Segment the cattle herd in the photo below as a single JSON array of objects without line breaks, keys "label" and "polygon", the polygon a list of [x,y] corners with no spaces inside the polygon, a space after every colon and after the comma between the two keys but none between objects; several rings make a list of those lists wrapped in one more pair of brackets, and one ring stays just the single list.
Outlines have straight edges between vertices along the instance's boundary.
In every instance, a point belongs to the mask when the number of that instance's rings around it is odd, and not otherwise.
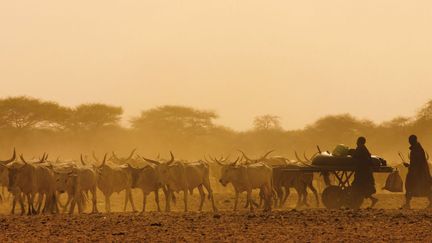
[{"label": "cattle herd", "polygon": [[[257,159],[251,159],[241,151],[241,156],[234,160],[222,157],[217,159],[210,156],[202,160],[190,162],[175,159],[174,154],[170,152],[170,159],[149,159],[136,154],[134,149],[127,158],[118,158],[114,152],[109,157],[106,153],[101,160],[94,152],[92,162],[85,156],[81,156],[79,161],[62,161],[58,159],[54,161],[49,160],[47,153],[36,159],[26,160],[23,155],[18,156],[14,149],[11,159],[0,161],[0,185],[3,191],[0,197],[5,197],[5,187],[12,197],[11,214],[15,214],[17,203],[21,214],[54,214],[64,212],[72,213],[77,212],[82,213],[86,204],[91,200],[93,214],[99,212],[97,205],[97,190],[104,196],[106,212],[111,212],[111,204],[110,199],[113,193],[125,191],[124,212],[130,202],[133,211],[137,211],[133,200],[132,189],[141,189],[143,197],[142,213],[146,211],[146,197],[153,192],[157,208],[160,212],[159,195],[160,188],[165,196],[165,211],[171,211],[171,202],[176,202],[176,193],[182,193],[184,204],[184,211],[188,211],[188,196],[197,188],[200,196],[199,211],[203,209],[206,196],[211,203],[213,211],[218,211],[210,181],[210,165],[218,165],[220,172],[219,181],[224,187],[231,183],[235,192],[234,210],[238,210],[238,201],[240,193],[247,192],[246,206],[251,210],[262,206],[264,211],[269,211],[274,207],[282,206],[287,199],[290,188],[295,188],[298,194],[298,206],[307,204],[307,188],[311,189],[315,195],[317,207],[319,203],[318,194],[312,183],[314,174],[305,172],[275,172],[274,167],[300,162],[292,161],[282,157],[268,157],[271,151]],[[253,189],[259,189],[260,203],[253,201],[252,193]],[[65,204],[61,204],[59,196],[64,193],[68,196]]]}]

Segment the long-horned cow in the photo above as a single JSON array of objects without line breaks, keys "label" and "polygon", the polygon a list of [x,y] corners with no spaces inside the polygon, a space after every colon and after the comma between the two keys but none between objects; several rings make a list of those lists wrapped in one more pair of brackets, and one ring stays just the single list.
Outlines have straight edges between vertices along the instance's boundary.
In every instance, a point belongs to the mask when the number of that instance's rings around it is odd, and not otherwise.
[{"label": "long-horned cow", "polygon": [[[60,193],[66,192],[68,195],[68,199],[66,205],[64,206],[65,210],[70,203],[78,205],[78,211],[81,212],[83,201],[84,192],[86,196],[90,192],[92,196],[92,213],[98,213],[97,204],[97,184],[98,180],[97,175],[93,167],[88,165],[84,160],[82,154],[80,158],[82,166],[71,166],[63,167],[55,166],[54,169],[56,177],[56,181],[57,189]],[[73,212],[73,206],[71,206],[69,212]]]},{"label": "long-horned cow", "polygon": [[111,212],[111,207],[110,198],[113,193],[116,192],[118,193],[125,190],[125,202],[124,211],[126,210],[126,206],[129,200],[132,206],[133,211],[136,211],[133,201],[131,189],[132,187],[132,178],[130,173],[124,168],[117,165],[107,165],[106,160],[107,155],[105,154],[104,158],[100,166],[96,167],[96,171],[98,175],[98,187],[104,195],[105,199],[105,203],[106,212]]},{"label": "long-horned cow", "polygon": [[[273,187],[277,194],[278,200],[277,206],[282,207],[285,203],[287,199],[290,194],[290,188],[294,188],[296,190],[298,197],[297,204],[297,208],[303,205],[308,206],[307,199],[307,187],[314,193],[316,201],[316,206],[319,207],[319,199],[317,191],[313,185],[313,181],[314,177],[313,173],[305,172],[300,172],[285,170],[287,168],[297,168],[300,166],[304,166],[305,161],[302,161],[299,157],[295,151],[295,153],[297,160],[290,160],[286,158],[279,156],[275,156],[267,158],[266,156],[258,160],[251,160],[242,152],[248,163],[252,163],[258,161],[265,163],[273,168]],[[266,154],[267,155],[273,151],[271,151]]]},{"label": "long-horned cow", "polygon": [[143,195],[143,204],[142,213],[144,213],[146,209],[146,205],[147,197],[151,192],[154,192],[155,200],[157,206],[157,210],[160,212],[161,211],[159,201],[159,190],[162,186],[162,183],[159,178],[156,171],[156,166],[152,164],[145,166],[141,168],[135,168],[129,164],[127,164],[127,169],[130,173],[132,177],[132,188],[137,188],[141,190]]},{"label": "long-horned cow", "polygon": [[221,176],[219,181],[223,186],[227,186],[230,182],[233,186],[235,191],[235,199],[234,210],[237,210],[239,194],[246,191],[247,193],[247,204],[253,212],[255,204],[252,199],[252,189],[260,189],[264,200],[264,211],[271,211],[273,190],[272,185],[272,168],[262,162],[258,162],[250,164],[238,164],[239,158],[233,162],[226,164],[227,159],[221,159],[217,160],[212,158],[213,161],[221,165]]},{"label": "long-horned cow", "polygon": [[188,191],[192,193],[195,188],[198,188],[200,195],[200,202],[199,211],[202,210],[205,199],[205,193],[203,187],[208,191],[208,197],[212,203],[212,207],[213,211],[217,211],[214,200],[213,192],[210,184],[209,173],[209,167],[207,163],[203,161],[189,163],[185,163],[174,159],[174,155],[170,151],[171,159],[167,162],[163,162],[147,159],[145,160],[156,165],[156,171],[162,183],[167,186],[166,205],[166,211],[170,211],[170,201],[173,192],[178,192],[183,191],[184,195],[184,210],[188,212]]},{"label": "long-horned cow", "polygon": [[[2,201],[5,193],[4,192],[4,188],[7,188],[9,183],[8,173],[8,169],[2,166],[0,166],[0,187],[2,187],[2,191],[0,195],[0,202]],[[7,160],[0,160],[0,164],[5,165],[6,165],[16,160],[16,151],[14,148],[13,154],[11,158]]]},{"label": "long-horned cow", "polygon": [[[54,213],[58,212],[57,201],[55,191],[55,179],[53,171],[46,165],[42,164],[47,157],[43,156],[41,160],[37,163],[33,163],[31,164],[27,162],[21,154],[22,165],[17,163],[10,166],[2,166],[8,168],[9,176],[9,181],[8,190],[14,193],[23,193],[27,199],[28,203],[28,214],[39,213],[42,203],[42,201],[45,197],[45,203],[42,212],[45,213]],[[38,206],[36,211],[34,207],[35,194],[39,194],[37,206]]]}]

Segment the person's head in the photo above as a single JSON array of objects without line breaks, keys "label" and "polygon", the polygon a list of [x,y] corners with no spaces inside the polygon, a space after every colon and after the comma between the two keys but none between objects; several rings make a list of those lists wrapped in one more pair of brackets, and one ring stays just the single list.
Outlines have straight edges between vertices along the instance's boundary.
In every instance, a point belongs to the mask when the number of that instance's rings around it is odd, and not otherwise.
[{"label": "person's head", "polygon": [[357,139],[357,144],[358,146],[363,145],[365,145],[366,141],[366,138],[362,136]]},{"label": "person's head", "polygon": [[410,145],[414,145],[417,144],[418,140],[417,142],[417,136],[415,135],[410,135],[409,137],[409,141]]}]

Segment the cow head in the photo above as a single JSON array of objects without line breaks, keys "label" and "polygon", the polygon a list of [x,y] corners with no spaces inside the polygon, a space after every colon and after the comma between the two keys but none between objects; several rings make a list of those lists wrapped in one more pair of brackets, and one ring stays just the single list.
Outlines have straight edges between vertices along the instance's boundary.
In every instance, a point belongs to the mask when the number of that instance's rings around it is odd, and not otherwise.
[{"label": "cow head", "polygon": [[136,168],[131,165],[128,162],[125,167],[124,165],[123,167],[124,169],[128,171],[128,172],[131,176],[132,182],[131,186],[132,188],[136,188],[138,184],[138,182],[141,176],[141,172],[150,167],[151,166],[147,165],[141,168]]},{"label": "cow head", "polygon": [[173,154],[170,150],[170,154],[171,158],[169,161],[165,162],[147,159],[148,158],[142,158],[146,161],[152,164],[156,165],[155,169],[158,176],[162,183],[167,184],[170,177],[169,173],[170,169],[170,167],[175,161],[175,159]]},{"label": "cow head", "polygon": [[54,171],[56,187],[56,190],[61,193],[62,193],[66,192],[68,184],[69,176],[74,172],[70,171]]},{"label": "cow head", "polygon": [[0,185],[5,186],[7,186],[9,183],[9,173],[7,165],[12,162],[15,161],[16,157],[16,153],[15,149],[14,149],[12,157],[10,159],[2,161],[1,159],[0,162]]},{"label": "cow head", "polygon": [[221,176],[219,180],[219,181],[223,186],[227,186],[227,185],[238,177],[238,173],[239,165],[237,165],[237,164],[240,159],[241,158],[237,158],[234,162],[228,163],[226,163],[228,159],[228,158],[223,159],[225,158],[221,157],[219,160],[210,157],[213,161],[221,166]]},{"label": "cow head", "polygon": [[[34,172],[34,166],[30,164],[24,159],[23,155],[20,155],[20,160],[21,158],[22,163],[19,163],[13,164],[7,167],[9,173],[8,178],[9,176],[9,181],[8,190],[11,192],[16,191],[17,187],[21,184],[26,183],[26,184],[30,184],[32,183],[31,179],[33,178]],[[39,161],[37,162],[41,163],[45,156],[43,156],[43,158]]]}]

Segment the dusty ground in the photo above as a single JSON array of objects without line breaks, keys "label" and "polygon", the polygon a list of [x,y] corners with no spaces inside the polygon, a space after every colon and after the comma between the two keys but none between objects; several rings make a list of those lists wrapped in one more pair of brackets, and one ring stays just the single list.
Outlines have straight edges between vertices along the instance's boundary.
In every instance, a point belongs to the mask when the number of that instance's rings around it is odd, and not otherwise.
[{"label": "dusty ground", "polygon": [[[373,242],[386,241],[423,241],[432,241],[432,211],[419,209],[426,206],[426,201],[421,199],[415,200],[413,205],[416,209],[410,211],[397,209],[403,201],[403,196],[399,194],[379,194],[380,201],[375,210],[363,209],[358,211],[346,210],[306,209],[296,210],[292,209],[297,195],[292,196],[288,207],[265,214],[260,211],[251,214],[243,208],[238,212],[231,212],[233,198],[230,193],[216,194],[217,203],[221,211],[216,214],[210,212],[208,200],[204,213],[191,212],[187,213],[180,212],[184,204],[179,200],[175,208],[175,212],[169,213],[162,213],[154,212],[153,198],[150,197],[149,211],[143,215],[128,213],[99,214],[40,216],[10,216],[6,214],[9,209],[8,203],[3,203],[0,208],[3,213],[0,217],[0,242],[11,241],[40,241],[44,242],[49,241],[55,242],[68,241],[76,242],[89,241],[114,241],[118,242],[131,241],[196,241],[201,242],[206,241],[216,242],[251,241],[255,242],[266,241],[276,242],[285,241],[317,242],[354,241]],[[123,198],[123,194],[113,196],[114,209],[120,211]],[[198,196],[194,195],[191,201],[191,209],[196,210]],[[141,206],[140,193],[135,193],[136,203]],[[103,202],[99,200],[99,208],[103,212]]]}]

